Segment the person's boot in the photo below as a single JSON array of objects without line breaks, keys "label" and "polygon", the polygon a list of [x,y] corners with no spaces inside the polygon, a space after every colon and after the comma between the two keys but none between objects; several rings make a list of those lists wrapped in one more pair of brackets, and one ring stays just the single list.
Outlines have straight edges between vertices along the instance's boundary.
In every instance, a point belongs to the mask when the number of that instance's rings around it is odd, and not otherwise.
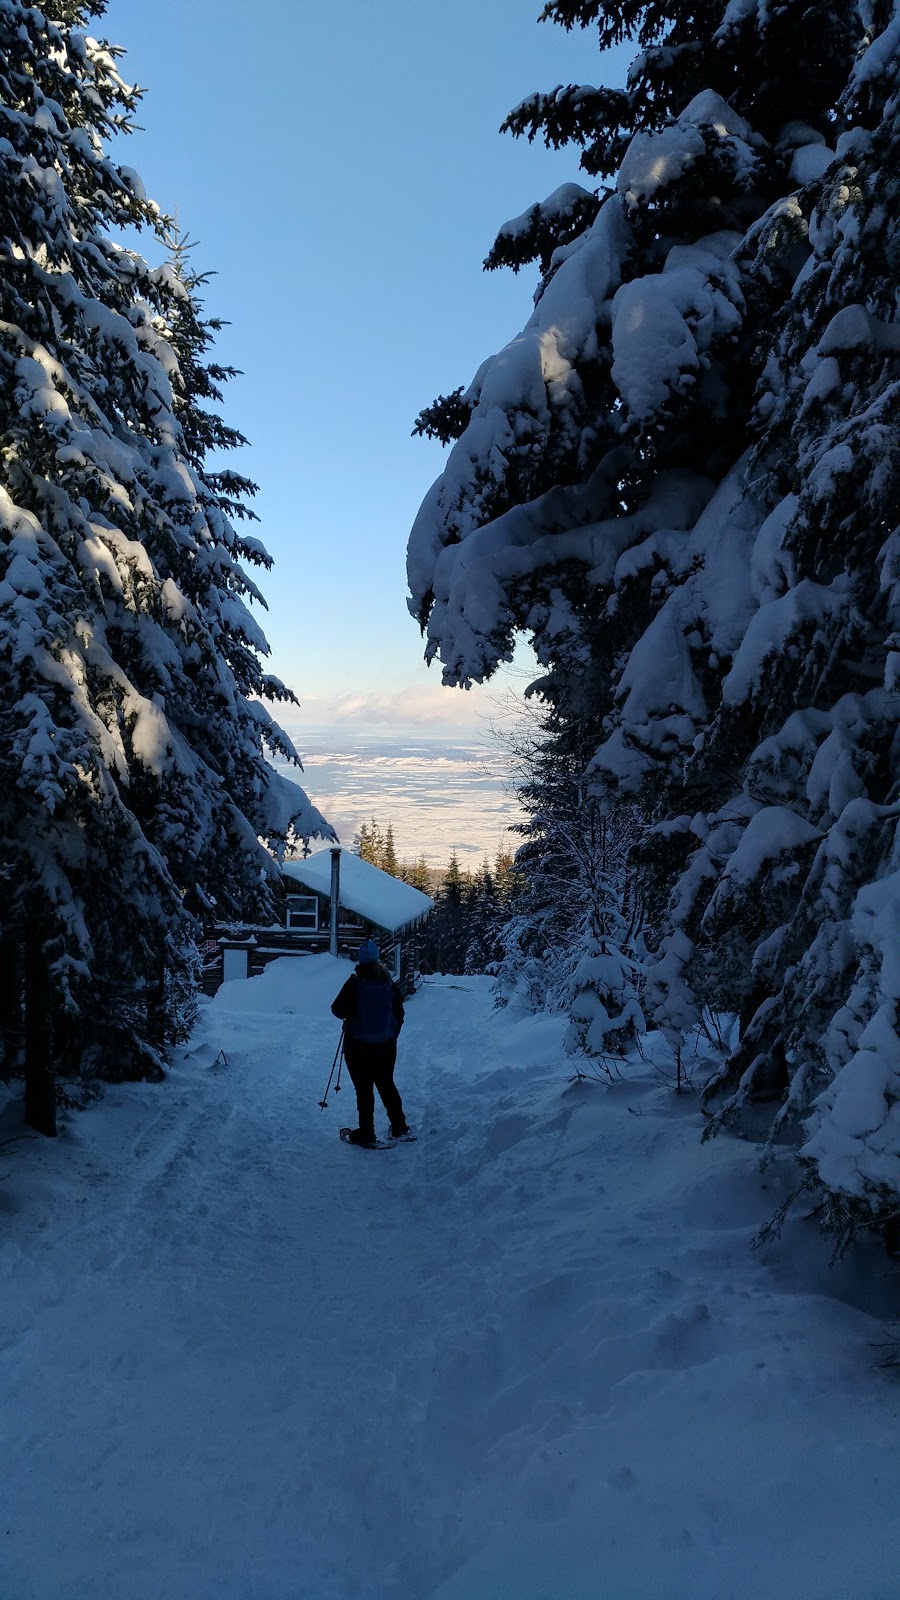
[{"label": "person's boot", "polygon": [[391,1126],[391,1137],[395,1139],[403,1137],[409,1134],[410,1130],[407,1124],[404,1121],[403,1125]]},{"label": "person's boot", "polygon": [[376,1145],[376,1140],[374,1134],[370,1135],[359,1128],[350,1131],[347,1137],[347,1142],[356,1145],[370,1147]]}]

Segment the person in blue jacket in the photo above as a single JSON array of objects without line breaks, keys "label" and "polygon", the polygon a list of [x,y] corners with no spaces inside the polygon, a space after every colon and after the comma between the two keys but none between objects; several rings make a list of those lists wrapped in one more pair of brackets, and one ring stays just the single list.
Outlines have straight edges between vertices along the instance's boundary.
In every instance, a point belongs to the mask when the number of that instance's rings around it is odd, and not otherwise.
[{"label": "person in blue jacket", "polygon": [[332,1013],[345,1023],[344,1057],[356,1093],[359,1126],[349,1133],[349,1142],[369,1146],[376,1144],[374,1121],[374,1092],[376,1088],[390,1119],[392,1137],[397,1138],[409,1132],[400,1095],[393,1080],[397,1049],[397,1040],[404,1021],[404,1008],[400,991],[381,962],[379,946],[370,939],[361,946],[356,971],[345,983],[331,1006]]}]

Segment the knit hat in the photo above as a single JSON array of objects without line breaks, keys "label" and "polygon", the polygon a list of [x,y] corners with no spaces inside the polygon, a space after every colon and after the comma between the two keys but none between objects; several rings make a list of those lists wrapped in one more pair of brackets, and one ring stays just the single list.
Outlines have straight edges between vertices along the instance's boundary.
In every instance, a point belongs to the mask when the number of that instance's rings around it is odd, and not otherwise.
[{"label": "knit hat", "polygon": [[364,964],[378,962],[380,958],[380,950],[378,945],[371,939],[363,943],[360,948],[358,958],[360,964]]}]

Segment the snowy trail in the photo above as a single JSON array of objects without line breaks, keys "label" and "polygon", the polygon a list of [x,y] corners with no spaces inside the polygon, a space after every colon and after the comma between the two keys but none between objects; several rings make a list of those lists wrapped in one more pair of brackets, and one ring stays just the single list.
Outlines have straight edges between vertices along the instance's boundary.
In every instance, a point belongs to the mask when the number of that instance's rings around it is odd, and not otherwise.
[{"label": "snowy trail", "polygon": [[[410,1003],[397,1074],[419,1142],[382,1153],[346,1150],[335,1133],[352,1115],[352,1089],[318,1110],[338,1031],[327,1007],[347,968],[326,958],[273,967],[265,979],[225,986],[166,1086],[116,1089],[54,1145],[30,1145],[0,1186],[0,1346],[4,1483],[0,1568],[1,1600],[353,1600],[627,1600],[631,1598],[897,1600],[900,1387],[873,1364],[883,1326],[857,1306],[863,1260],[799,1270],[798,1218],[779,1245],[752,1255],[749,1240],[782,1193],[774,1179],[763,1192],[751,1146],[723,1140],[699,1147],[696,1103],[674,1100],[645,1066],[617,1090],[567,1085],[559,1020],[498,1017],[484,980],[433,980]],[[866,1305],[883,1316],[900,1303],[897,1275],[877,1261]]]}]

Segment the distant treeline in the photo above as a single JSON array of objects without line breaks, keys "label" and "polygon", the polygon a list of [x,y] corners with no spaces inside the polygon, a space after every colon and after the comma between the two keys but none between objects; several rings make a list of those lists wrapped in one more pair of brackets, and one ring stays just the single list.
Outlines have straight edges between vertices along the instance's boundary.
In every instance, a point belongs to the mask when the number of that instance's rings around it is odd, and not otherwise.
[{"label": "distant treeline", "polygon": [[476,872],[461,869],[455,848],[444,868],[429,867],[423,854],[413,862],[398,855],[392,823],[382,827],[374,815],[354,839],[353,850],[363,859],[430,895],[436,906],[425,925],[422,959],[425,970],[453,973],[483,973],[502,960],[501,931],[508,920],[515,887],[512,853],[499,850],[492,865],[486,855]]}]

